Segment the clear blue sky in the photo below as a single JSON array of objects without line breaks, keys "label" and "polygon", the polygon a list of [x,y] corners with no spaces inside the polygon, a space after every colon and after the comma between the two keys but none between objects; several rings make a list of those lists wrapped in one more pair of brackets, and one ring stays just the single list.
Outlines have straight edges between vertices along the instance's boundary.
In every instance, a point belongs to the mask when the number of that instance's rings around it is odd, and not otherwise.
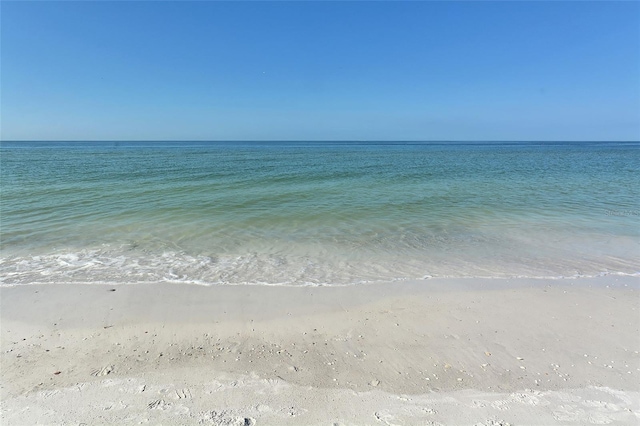
[{"label": "clear blue sky", "polygon": [[640,140],[640,3],[634,2],[171,2],[1,2],[1,138],[5,140],[508,140]]}]

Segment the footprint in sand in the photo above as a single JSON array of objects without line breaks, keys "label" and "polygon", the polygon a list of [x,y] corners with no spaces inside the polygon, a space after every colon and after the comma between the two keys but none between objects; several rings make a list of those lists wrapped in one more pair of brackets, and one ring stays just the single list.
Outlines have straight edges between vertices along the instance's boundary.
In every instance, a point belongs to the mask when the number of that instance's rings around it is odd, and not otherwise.
[{"label": "footprint in sand", "polygon": [[512,393],[509,397],[509,401],[517,402],[533,406],[540,404],[540,399],[535,396],[530,394],[524,393]]},{"label": "footprint in sand", "polygon": [[109,365],[98,369],[96,369],[91,372],[91,375],[97,377],[101,376],[105,376],[113,372],[114,371],[114,367],[113,365]]},{"label": "footprint in sand", "polygon": [[508,403],[506,402],[508,401],[501,400],[497,400],[493,402],[492,401],[491,406],[492,408],[500,410],[509,410],[510,408]]},{"label": "footprint in sand", "polygon": [[386,410],[381,410],[383,411],[378,411],[374,413],[374,416],[376,420],[385,424],[386,425],[390,426],[394,426],[395,424],[390,422],[394,421],[394,417]]},{"label": "footprint in sand", "polygon": [[254,418],[248,417],[237,417],[230,413],[226,411],[209,411],[201,414],[200,413],[199,424],[211,424],[217,426],[255,426],[256,422]]},{"label": "footprint in sand", "polygon": [[39,394],[44,398],[49,398],[56,395],[60,393],[60,391],[58,390],[49,390],[47,391],[43,391]]},{"label": "footprint in sand", "polygon": [[190,390],[191,389],[186,388],[184,389],[179,389],[175,390],[175,392],[177,399],[190,399],[192,398],[192,394]]},{"label": "footprint in sand", "polygon": [[170,404],[167,404],[164,400],[160,399],[161,400],[157,400],[153,401],[147,405],[147,408],[152,409],[167,410],[170,406]]},{"label": "footprint in sand", "polygon": [[473,426],[511,426],[511,424],[503,420],[497,419],[489,419],[484,422],[478,423]]}]

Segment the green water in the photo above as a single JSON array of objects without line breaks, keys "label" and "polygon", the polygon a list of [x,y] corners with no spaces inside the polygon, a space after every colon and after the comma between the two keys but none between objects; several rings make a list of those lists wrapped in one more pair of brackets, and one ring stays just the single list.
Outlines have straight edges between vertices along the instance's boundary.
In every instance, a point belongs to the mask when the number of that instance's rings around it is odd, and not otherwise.
[{"label": "green water", "polygon": [[640,143],[335,143],[288,142],[252,143],[161,142],[99,143],[3,142],[0,148],[1,182],[1,250],[0,271],[4,285],[43,282],[145,282],[301,284],[343,284],[443,276],[468,277],[565,277],[613,273],[636,274],[640,271]]}]

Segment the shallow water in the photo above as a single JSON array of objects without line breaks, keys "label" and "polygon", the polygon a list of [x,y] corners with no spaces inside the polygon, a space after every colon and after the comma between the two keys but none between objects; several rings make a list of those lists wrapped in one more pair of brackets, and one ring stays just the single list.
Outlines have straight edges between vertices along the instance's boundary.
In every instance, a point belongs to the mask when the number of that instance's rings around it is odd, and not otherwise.
[{"label": "shallow water", "polygon": [[640,266],[640,143],[489,143],[151,142],[3,142],[0,146],[1,183],[1,249],[0,272],[4,285],[40,282],[99,282],[122,283],[167,281],[206,284],[345,284],[429,277],[574,277],[611,273],[638,274]]}]

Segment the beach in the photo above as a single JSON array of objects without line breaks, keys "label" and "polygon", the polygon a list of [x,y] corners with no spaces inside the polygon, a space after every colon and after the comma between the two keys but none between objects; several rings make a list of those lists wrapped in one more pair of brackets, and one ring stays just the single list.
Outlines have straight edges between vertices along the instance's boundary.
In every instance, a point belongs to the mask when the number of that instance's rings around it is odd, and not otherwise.
[{"label": "beach", "polygon": [[55,424],[376,425],[636,424],[640,418],[640,306],[638,277],[606,276],[575,279],[435,279],[354,286],[186,286],[177,284],[99,285],[68,284],[7,286],[0,288],[2,331],[2,424]]},{"label": "beach", "polygon": [[263,425],[490,425],[637,424],[640,419],[640,288],[638,207],[638,142],[451,142],[122,142],[2,142],[2,235],[0,239],[1,405],[2,425],[64,424]]},{"label": "beach", "polygon": [[1,3],[2,53],[0,151],[0,426],[166,425],[171,426],[532,426],[640,425],[640,2],[429,2],[7,1]]}]

